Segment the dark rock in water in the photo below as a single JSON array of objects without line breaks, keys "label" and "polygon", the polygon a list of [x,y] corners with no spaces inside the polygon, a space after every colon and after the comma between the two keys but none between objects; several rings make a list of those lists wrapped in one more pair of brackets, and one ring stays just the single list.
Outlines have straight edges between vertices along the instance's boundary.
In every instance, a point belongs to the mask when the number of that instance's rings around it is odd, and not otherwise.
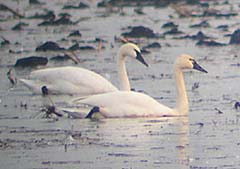
[{"label": "dark rock in water", "polygon": [[228,31],[229,26],[227,25],[221,25],[217,26],[217,29],[219,29],[223,31]]},{"label": "dark rock in water", "polygon": [[205,35],[202,31],[200,31],[195,35],[187,35],[180,38],[181,39],[185,39],[200,40],[209,39],[209,37]]},{"label": "dark rock in water", "polygon": [[45,57],[32,56],[30,57],[22,58],[17,60],[16,64],[13,66],[18,67],[33,67],[41,65],[46,65],[48,63],[48,59]]},{"label": "dark rock in water", "polygon": [[206,27],[210,27],[210,25],[206,20],[204,21],[203,21],[197,24],[192,25],[189,27],[194,28]]},{"label": "dark rock in water", "polygon": [[74,51],[75,50],[79,50],[80,48],[79,44],[77,43],[68,48],[68,50]]},{"label": "dark rock in water", "polygon": [[45,4],[41,2],[40,2],[37,0],[29,0],[29,4],[39,4],[37,5],[41,4]]},{"label": "dark rock in water", "polygon": [[60,55],[51,57],[50,60],[55,61],[65,61],[70,59],[68,55],[67,57],[66,53],[65,55]]},{"label": "dark rock in water", "polygon": [[72,32],[67,36],[69,37],[76,36],[81,37],[83,35],[77,30]]},{"label": "dark rock in water", "polygon": [[74,22],[70,20],[71,15],[67,14],[62,14],[62,15],[59,19],[55,20],[50,20],[44,21],[41,23],[37,25],[40,26],[49,26],[53,25],[51,26],[64,25],[73,25],[78,23],[79,22]]},{"label": "dark rock in water", "polygon": [[37,46],[36,51],[55,51],[64,50],[64,48],[58,47],[60,46],[56,43],[51,41],[48,41],[46,42],[38,47]]},{"label": "dark rock in water", "polygon": [[203,46],[215,47],[222,46],[226,46],[226,44],[217,42],[212,40],[211,41],[203,40],[199,40],[196,44],[196,45]]},{"label": "dark rock in water", "polygon": [[12,29],[13,30],[23,30],[23,26],[24,27],[29,25],[23,22],[19,22],[19,23],[15,25]]},{"label": "dark rock in water", "polygon": [[[161,7],[165,7],[170,4],[173,3],[179,2],[181,0],[170,0],[172,1],[164,0],[134,0],[128,1],[130,0],[108,0],[110,1],[103,0],[103,1],[98,3],[97,6],[100,7],[117,6],[132,6],[136,7],[143,6],[148,6]],[[195,0],[184,0],[187,1],[197,1]]]},{"label": "dark rock in water", "polygon": [[77,43],[72,46],[67,49],[72,51],[76,50],[95,50],[95,48],[91,46],[79,46],[79,44]]},{"label": "dark rock in water", "polygon": [[163,23],[162,28],[175,28],[179,26],[177,25],[173,22],[168,22],[164,24]]},{"label": "dark rock in water", "polygon": [[150,48],[161,48],[161,47],[160,43],[156,42],[154,42],[150,44],[142,48],[145,48],[143,49]]},{"label": "dark rock in water", "polygon": [[228,43],[233,44],[240,44],[240,29],[236,29],[238,30],[235,30],[233,34],[231,35],[230,42]]},{"label": "dark rock in water", "polygon": [[78,6],[68,5],[66,5],[62,8],[65,9],[85,9],[90,7],[86,4],[81,2],[80,2]]},{"label": "dark rock in water", "polygon": [[153,32],[154,31],[149,28],[142,26],[136,26],[135,28],[134,26],[130,32],[122,33],[123,36],[137,38],[145,37],[146,38],[156,38],[159,36]]},{"label": "dark rock in water", "polygon": [[174,28],[173,28],[170,30],[163,33],[165,35],[170,35],[183,34],[183,32],[178,30],[178,28],[176,27]]},{"label": "dark rock in water", "polygon": [[40,14],[36,13],[35,15],[29,17],[29,19],[40,19],[49,20],[53,20],[57,17],[56,16],[53,11],[47,11],[47,13],[45,14]]},{"label": "dark rock in water", "polygon": [[95,48],[91,46],[87,46],[89,45],[85,46],[80,46],[79,50],[80,49],[81,50],[95,50]]},{"label": "dark rock in water", "polygon": [[207,2],[203,2],[205,1],[201,2],[201,0],[199,3],[201,7],[209,8],[209,3]]},{"label": "dark rock in water", "polygon": [[107,43],[108,41],[101,38],[96,37],[94,40],[90,40],[86,42],[89,43],[101,43],[99,42],[103,43]]}]

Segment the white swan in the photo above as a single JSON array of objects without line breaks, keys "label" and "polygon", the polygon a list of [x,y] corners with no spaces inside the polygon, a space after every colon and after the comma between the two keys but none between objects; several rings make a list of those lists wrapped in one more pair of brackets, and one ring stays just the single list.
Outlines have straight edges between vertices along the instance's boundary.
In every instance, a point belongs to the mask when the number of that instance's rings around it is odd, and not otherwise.
[{"label": "white swan", "polygon": [[176,103],[176,108],[172,109],[166,106],[161,104],[151,97],[145,94],[136,92],[128,91],[121,91],[96,95],[91,96],[86,98],[81,98],[74,101],[78,102],[78,103],[90,105],[94,107],[89,113],[86,117],[90,117],[96,112],[100,112],[101,115],[107,118],[111,118],[134,117],[155,117],[170,116],[187,115],[188,111],[188,100],[184,82],[182,69],[195,69],[207,73],[207,71],[202,68],[190,55],[183,54],[178,57],[174,65],[174,76],[176,83],[177,96]]},{"label": "white swan", "polygon": [[[68,94],[72,95],[77,94],[82,96],[103,93],[117,91],[119,90],[116,87],[102,76],[92,71],[83,68],[67,66],[67,67],[48,68],[31,72],[30,79],[20,79],[21,83],[22,82],[36,94],[41,94],[43,86],[47,87],[49,94]],[[125,65],[125,61],[127,56],[132,57],[138,60],[145,65],[148,66],[142,57],[141,52],[138,46],[132,43],[128,43],[121,46],[118,53],[118,63],[117,61],[118,69],[118,73],[120,85],[120,90],[130,91],[130,86]]]}]

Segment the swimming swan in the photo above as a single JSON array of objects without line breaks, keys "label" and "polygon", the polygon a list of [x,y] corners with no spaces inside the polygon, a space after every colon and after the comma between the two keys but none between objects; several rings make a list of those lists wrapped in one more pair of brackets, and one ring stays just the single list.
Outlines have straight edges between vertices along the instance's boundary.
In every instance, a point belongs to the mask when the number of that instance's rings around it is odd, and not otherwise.
[{"label": "swimming swan", "polygon": [[[102,76],[92,71],[83,68],[67,66],[66,67],[48,68],[31,72],[29,80],[25,79],[20,79],[21,83],[22,82],[36,94],[42,94],[42,87],[46,87],[49,94],[68,94],[72,95],[77,94],[82,96],[109,92],[118,91],[116,87]],[[121,46],[118,53],[118,60],[117,64],[118,68],[118,74],[120,85],[120,90],[130,91],[130,86],[125,65],[125,61],[127,56],[135,58],[143,64],[147,66],[148,65],[143,58],[140,50],[138,46],[132,43],[128,43]]]},{"label": "swimming swan", "polygon": [[187,115],[188,111],[188,100],[182,71],[185,69],[195,69],[207,73],[207,71],[202,68],[194,59],[194,58],[187,54],[183,54],[178,57],[177,58],[174,65],[174,76],[176,83],[177,96],[176,103],[176,108],[172,109],[160,103],[151,97],[145,94],[131,91],[121,91],[110,93],[101,94],[75,100],[75,102],[92,106],[95,106],[91,110],[86,117],[89,118],[96,112],[100,112],[103,117],[110,118],[135,117],[155,117],[170,116]]}]

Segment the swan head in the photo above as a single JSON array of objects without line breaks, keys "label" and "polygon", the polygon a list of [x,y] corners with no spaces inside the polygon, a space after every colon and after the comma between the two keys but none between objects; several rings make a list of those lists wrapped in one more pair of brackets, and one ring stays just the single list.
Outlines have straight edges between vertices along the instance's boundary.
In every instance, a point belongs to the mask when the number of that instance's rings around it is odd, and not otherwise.
[{"label": "swan head", "polygon": [[120,49],[120,54],[124,59],[126,56],[131,57],[136,59],[143,64],[148,67],[148,65],[144,59],[141,53],[141,52],[140,48],[136,45],[132,43],[127,43],[123,45],[122,45]]},{"label": "swan head", "polygon": [[209,73],[207,71],[198,64],[192,56],[185,54],[180,55],[176,60],[175,65],[175,66],[181,69],[194,69],[205,73]]}]

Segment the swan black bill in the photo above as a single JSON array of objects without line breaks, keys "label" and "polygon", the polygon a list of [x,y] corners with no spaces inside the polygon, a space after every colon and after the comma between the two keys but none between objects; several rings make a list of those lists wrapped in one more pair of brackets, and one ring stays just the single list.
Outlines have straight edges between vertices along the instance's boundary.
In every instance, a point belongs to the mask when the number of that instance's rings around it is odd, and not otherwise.
[{"label": "swan black bill", "polygon": [[100,112],[99,107],[93,107],[90,111],[85,118],[90,118],[90,120],[93,116],[93,114]]},{"label": "swan black bill", "polygon": [[148,64],[147,64],[139,51],[135,50],[137,55],[136,59],[146,66],[148,67]]},{"label": "swan black bill", "polygon": [[209,73],[204,69],[203,69],[195,60],[193,63],[193,69],[206,73]]}]

